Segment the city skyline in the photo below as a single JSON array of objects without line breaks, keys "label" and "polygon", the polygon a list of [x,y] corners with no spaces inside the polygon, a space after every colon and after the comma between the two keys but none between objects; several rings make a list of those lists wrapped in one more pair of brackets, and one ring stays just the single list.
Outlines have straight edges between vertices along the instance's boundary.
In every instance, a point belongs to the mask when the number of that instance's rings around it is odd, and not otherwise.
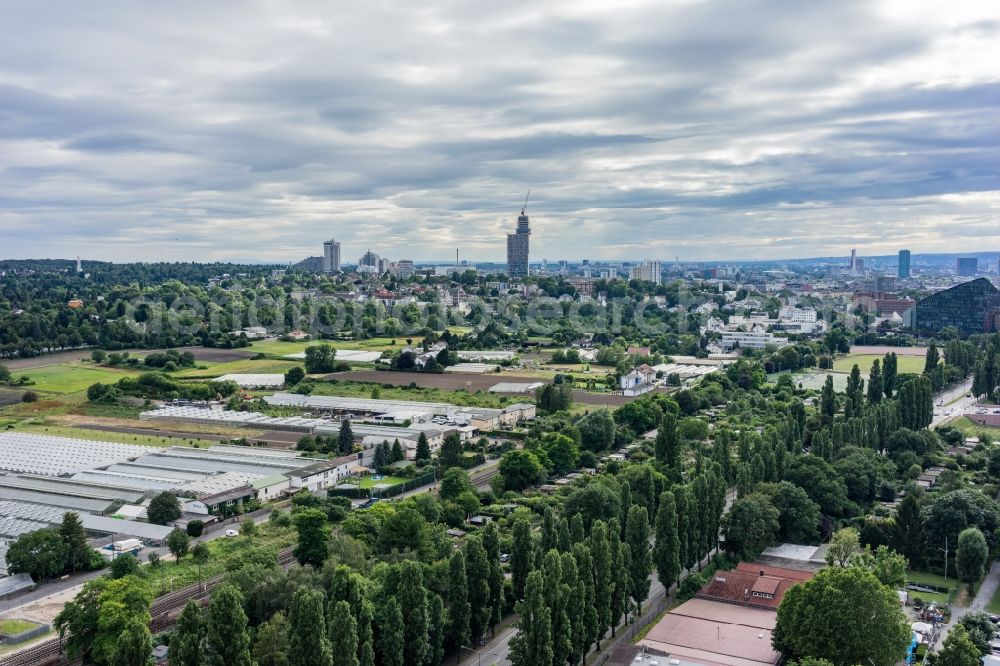
[{"label": "city skyline", "polygon": [[[387,256],[412,256],[414,241],[460,249],[470,261],[503,261],[506,235],[528,184],[533,187],[533,256],[681,257],[687,260],[792,258],[843,254],[854,246],[870,253],[966,251],[1000,244],[997,174],[1000,7],[986,2],[958,2],[944,17],[932,3],[862,2],[822,6],[759,0],[738,8],[726,3],[536,3],[487,7],[316,4],[216,6],[178,2],[168,13],[151,6],[82,8],[66,2],[57,12],[22,4],[8,9],[0,88],[6,130],[0,138],[0,222],[7,257],[82,256],[112,260],[237,260],[283,263],[314,252],[315,239],[333,236],[352,249],[377,244]],[[222,40],[215,25],[229,26]]]}]

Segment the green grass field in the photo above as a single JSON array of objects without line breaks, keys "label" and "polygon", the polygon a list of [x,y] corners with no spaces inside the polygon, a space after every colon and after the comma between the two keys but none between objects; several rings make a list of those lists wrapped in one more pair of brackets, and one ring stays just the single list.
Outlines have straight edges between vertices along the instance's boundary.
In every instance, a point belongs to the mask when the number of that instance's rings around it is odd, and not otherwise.
[{"label": "green grass field", "polygon": [[346,340],[318,340],[299,342],[289,342],[277,340],[259,341],[254,343],[249,347],[250,351],[279,357],[304,351],[306,347],[324,344],[337,348],[365,351],[383,351],[401,348],[406,345],[406,335],[395,338],[378,337],[368,339]]},{"label": "green grass field", "polygon": [[314,382],[312,395],[321,395],[345,397],[371,397],[373,387],[380,386],[380,399],[388,399],[430,402],[447,402],[455,405],[500,408],[519,401],[533,401],[533,396],[514,397],[492,393],[485,391],[472,393],[462,390],[451,390],[432,388],[385,387],[380,385],[369,383],[339,381],[334,383],[328,382]]},{"label": "green grass field", "polygon": [[16,373],[15,377],[27,376],[35,384],[24,388],[36,391],[60,394],[68,394],[84,391],[93,384],[98,383],[112,384],[127,376],[135,376],[141,373],[128,370],[124,370],[86,366],[76,363],[63,364],[31,369]]},{"label": "green grass field", "polygon": [[293,367],[302,365],[301,363],[289,360],[259,359],[242,359],[228,362],[208,365],[207,369],[193,368],[175,373],[171,376],[184,379],[203,378],[213,378],[228,374],[283,374]]},{"label": "green grass field", "polygon": [[1000,589],[999,587],[989,602],[987,606],[987,610],[991,613],[996,614],[1000,614]]},{"label": "green grass field", "polygon": [[370,489],[377,485],[384,484],[392,486],[405,482],[410,479],[404,477],[388,476],[378,480],[374,480],[372,476],[368,476],[361,479],[359,486],[364,489]]},{"label": "green grass field", "polygon": [[[225,571],[226,563],[241,559],[248,550],[254,547],[270,547],[276,550],[296,544],[296,533],[294,527],[280,528],[268,522],[257,525],[257,533],[254,537],[220,538],[207,541],[210,553],[209,562],[201,567],[202,578],[206,578]],[[198,582],[198,567],[189,554],[180,563],[164,562],[159,571],[152,571],[147,564],[144,568],[151,582],[158,587],[162,585],[168,589],[174,590],[187,585]],[[146,558],[140,556],[144,563]],[[237,524],[232,528],[239,529]]]},{"label": "green grass field", "polygon": [[[837,372],[849,373],[856,363],[861,373],[867,376],[870,372],[874,360],[878,359],[881,363],[884,357],[879,355],[869,354],[857,354],[835,359],[833,369]],[[923,370],[925,361],[923,357],[917,356],[897,356],[897,370],[898,374],[913,373],[920,374]]]},{"label": "green grass field", "polygon": [[16,635],[30,630],[41,625],[24,620],[16,619],[5,619],[0,621],[0,634],[7,635]]},{"label": "green grass field", "polygon": [[[929,585],[951,589],[956,589],[957,581],[953,578],[946,579],[944,576],[930,572],[907,570],[906,577],[907,582]],[[948,594],[944,593],[939,593],[921,592],[910,590],[909,593],[910,597],[918,597],[926,601],[932,601],[940,603],[948,603]]]},{"label": "green grass field", "polygon": [[1000,428],[996,427],[984,426],[977,424],[964,415],[946,423],[960,432],[967,436],[976,436],[989,435],[994,441],[1000,438]]}]

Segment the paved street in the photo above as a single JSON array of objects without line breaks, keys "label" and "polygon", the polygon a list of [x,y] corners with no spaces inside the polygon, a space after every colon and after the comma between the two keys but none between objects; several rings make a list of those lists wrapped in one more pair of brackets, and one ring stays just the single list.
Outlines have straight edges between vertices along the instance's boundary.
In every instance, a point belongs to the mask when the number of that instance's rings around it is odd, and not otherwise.
[{"label": "paved street", "polygon": [[960,385],[934,395],[934,414],[931,425],[932,429],[962,415],[968,409],[975,405],[978,401],[973,397],[966,397],[972,387],[972,377]]}]

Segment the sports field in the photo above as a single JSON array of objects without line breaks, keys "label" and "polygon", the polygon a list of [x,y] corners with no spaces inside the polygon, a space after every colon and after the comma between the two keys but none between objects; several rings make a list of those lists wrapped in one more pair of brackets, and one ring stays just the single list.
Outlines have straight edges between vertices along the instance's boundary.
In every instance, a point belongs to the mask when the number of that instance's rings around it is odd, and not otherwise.
[{"label": "sports field", "polygon": [[[833,369],[837,372],[849,373],[856,363],[859,367],[860,372],[864,375],[869,375],[874,360],[878,359],[882,364],[883,356],[871,354],[853,354],[835,360]],[[918,374],[923,371],[925,359],[920,356],[903,356],[897,355],[897,373],[902,374],[911,373]]]}]

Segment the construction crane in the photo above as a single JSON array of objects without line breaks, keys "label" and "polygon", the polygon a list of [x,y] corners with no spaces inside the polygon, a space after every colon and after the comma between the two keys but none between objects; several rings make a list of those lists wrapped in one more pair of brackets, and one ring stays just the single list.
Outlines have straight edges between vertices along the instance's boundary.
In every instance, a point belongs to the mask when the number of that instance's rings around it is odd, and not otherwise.
[{"label": "construction crane", "polygon": [[521,211],[521,215],[525,215],[526,208],[529,200],[531,190],[530,187],[526,196],[525,202],[523,206]]}]

